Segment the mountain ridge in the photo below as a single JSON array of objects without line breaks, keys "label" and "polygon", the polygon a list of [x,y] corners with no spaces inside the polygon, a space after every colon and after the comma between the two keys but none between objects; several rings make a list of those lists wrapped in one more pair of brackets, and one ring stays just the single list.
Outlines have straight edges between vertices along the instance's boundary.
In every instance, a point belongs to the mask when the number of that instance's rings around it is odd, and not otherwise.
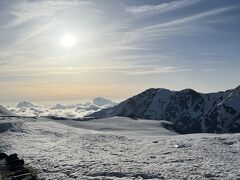
[{"label": "mountain ridge", "polygon": [[174,124],[174,128],[180,133],[221,133],[240,132],[240,86],[235,87],[237,88],[211,93],[201,93],[189,88],[178,91],[174,91],[163,88],[150,88],[110,108],[107,108],[91,114],[89,116],[96,118],[102,118],[116,116],[156,120],[164,120],[172,122]]}]

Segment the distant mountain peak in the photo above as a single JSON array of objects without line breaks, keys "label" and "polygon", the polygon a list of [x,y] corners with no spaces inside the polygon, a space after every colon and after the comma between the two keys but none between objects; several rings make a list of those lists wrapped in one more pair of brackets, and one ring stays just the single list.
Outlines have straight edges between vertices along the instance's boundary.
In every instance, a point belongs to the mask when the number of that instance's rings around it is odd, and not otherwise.
[{"label": "distant mountain peak", "polygon": [[102,97],[97,97],[92,100],[93,104],[97,105],[98,106],[112,105],[116,105],[117,103],[109,99]]},{"label": "distant mountain peak", "polygon": [[29,108],[34,107],[38,107],[40,106],[32,103],[33,102],[27,101],[23,101],[19,102],[16,106],[18,108]]}]

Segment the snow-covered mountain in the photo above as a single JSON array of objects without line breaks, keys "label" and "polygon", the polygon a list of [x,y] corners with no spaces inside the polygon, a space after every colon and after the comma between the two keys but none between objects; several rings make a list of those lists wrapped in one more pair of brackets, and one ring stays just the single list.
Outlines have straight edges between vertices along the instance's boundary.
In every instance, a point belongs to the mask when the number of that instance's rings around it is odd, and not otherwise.
[{"label": "snow-covered mountain", "polygon": [[33,102],[26,101],[22,101],[20,102],[15,106],[18,108],[30,108],[39,107],[39,105],[35,104],[31,103]]},{"label": "snow-covered mountain", "polygon": [[92,102],[94,104],[98,106],[102,106],[111,105],[112,106],[117,104],[117,103],[109,99],[108,99],[101,97],[97,97],[93,99]]},{"label": "snow-covered mountain", "polygon": [[181,133],[189,133],[212,132],[218,133],[231,132],[240,132],[240,85],[237,88],[225,91],[205,94],[197,92],[191,89],[186,89],[179,91],[173,91],[166,89],[149,89],[120,103],[113,107],[101,110],[90,115],[89,116],[97,118],[102,118],[106,117],[119,116],[137,118],[159,120],[165,120],[173,122],[175,130]]}]

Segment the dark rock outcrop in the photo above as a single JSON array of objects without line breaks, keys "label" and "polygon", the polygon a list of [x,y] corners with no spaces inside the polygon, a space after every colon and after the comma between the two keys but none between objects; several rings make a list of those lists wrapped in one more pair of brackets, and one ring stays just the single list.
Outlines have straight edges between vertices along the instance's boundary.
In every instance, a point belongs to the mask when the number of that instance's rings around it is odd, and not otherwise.
[{"label": "dark rock outcrop", "polygon": [[[0,162],[1,160],[0,172],[4,171],[4,178],[12,180],[35,180],[37,179],[35,175],[32,174],[28,168],[24,167],[24,161],[23,159],[19,159],[17,154],[15,153],[8,156],[8,155],[4,153],[0,153]],[[0,175],[0,180],[1,178],[1,173]]]},{"label": "dark rock outcrop", "polygon": [[8,156],[8,155],[4,153],[0,153],[0,160],[6,159]]}]

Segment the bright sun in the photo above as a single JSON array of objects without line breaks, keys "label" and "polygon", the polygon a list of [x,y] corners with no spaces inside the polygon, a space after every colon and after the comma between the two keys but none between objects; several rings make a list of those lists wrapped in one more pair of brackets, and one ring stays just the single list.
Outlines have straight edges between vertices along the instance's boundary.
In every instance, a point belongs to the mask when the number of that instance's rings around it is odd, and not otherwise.
[{"label": "bright sun", "polygon": [[70,34],[67,34],[63,36],[60,43],[61,45],[68,48],[73,47],[76,43],[77,40],[76,37]]}]

